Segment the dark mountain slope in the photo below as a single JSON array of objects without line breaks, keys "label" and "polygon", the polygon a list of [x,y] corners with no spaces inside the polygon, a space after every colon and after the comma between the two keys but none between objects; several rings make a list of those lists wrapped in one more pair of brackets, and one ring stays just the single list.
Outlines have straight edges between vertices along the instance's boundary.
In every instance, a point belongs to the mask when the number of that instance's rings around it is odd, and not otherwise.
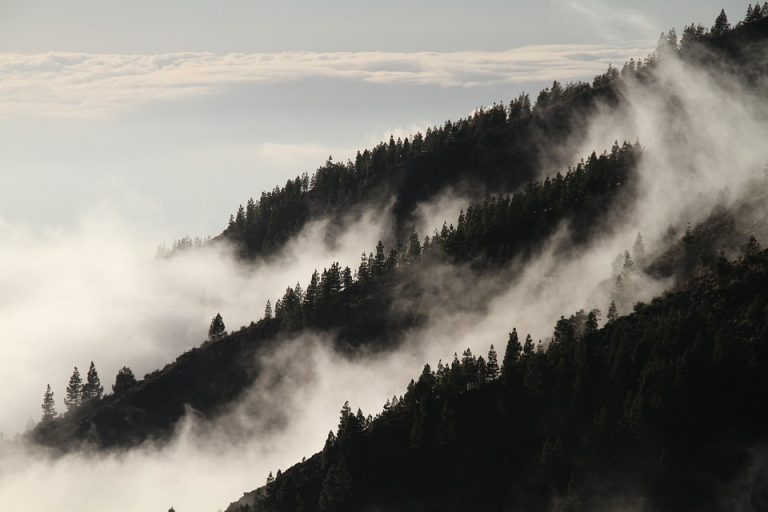
[{"label": "dark mountain slope", "polygon": [[287,182],[284,187],[265,193],[256,201],[250,201],[233,216],[228,227],[216,240],[226,240],[235,243],[245,258],[266,256],[276,251],[310,220],[327,216],[340,220],[357,208],[368,206],[383,208],[394,198],[395,229],[391,236],[392,240],[406,236],[412,225],[416,206],[431,199],[450,187],[458,188],[471,199],[481,198],[490,190],[499,193],[513,191],[536,177],[542,162],[563,165],[565,142],[576,141],[583,134],[579,127],[588,120],[598,104],[603,106],[616,105],[618,98],[614,72],[596,77],[594,86],[582,83],[561,87],[533,110],[526,95],[513,101],[510,108],[500,105],[476,113],[471,116],[428,131],[426,135],[416,134],[412,141],[390,141],[358,154],[354,162],[343,164],[329,161],[310,177],[305,174]]},{"label": "dark mountain slope", "polygon": [[[275,305],[274,314],[217,341],[211,342],[184,354],[161,371],[149,375],[135,387],[120,395],[109,395],[58,418],[39,424],[31,435],[37,442],[64,449],[86,442],[102,447],[125,446],[169,436],[189,405],[204,416],[213,417],[250,386],[259,374],[258,357],[277,343],[304,330],[331,333],[338,349],[353,355],[363,346],[365,351],[394,349],[402,339],[403,332],[422,323],[428,314],[418,304],[432,304],[434,289],[419,284],[434,268],[447,262],[482,261],[491,264],[534,253],[562,222],[569,222],[579,236],[563,243],[570,245],[587,242],[590,233],[605,230],[602,221],[610,211],[615,216],[627,203],[619,200],[631,191],[636,161],[640,153],[639,147],[627,144],[613,148],[612,154],[594,155],[564,175],[529,185],[524,191],[473,207],[453,225],[421,242],[414,232],[407,246],[385,253],[381,244],[362,262],[354,277],[349,268],[342,270],[337,263],[312,277],[305,291],[291,287]],[[467,304],[463,297],[469,290],[462,290],[457,297],[443,295],[440,299],[444,307],[483,308],[485,303]],[[481,272],[483,265],[476,270],[466,268],[466,273]],[[490,297],[494,293],[492,287],[486,290]],[[549,201],[557,207],[544,207]]]},{"label": "dark mountain slope", "polygon": [[[275,253],[310,220],[329,216],[339,222],[367,205],[384,209],[393,197],[394,230],[387,241],[392,242],[407,235],[417,205],[452,187],[460,190],[471,200],[479,200],[489,191],[496,193],[512,192],[535,177],[542,164],[564,165],[568,146],[579,143],[586,133],[583,129],[596,107],[613,108],[621,103],[621,81],[617,70],[609,69],[607,73],[597,76],[592,84],[580,83],[563,86],[558,83],[540,92],[534,103],[524,94],[507,105],[496,105],[454,122],[450,121],[401,141],[394,139],[358,153],[354,162],[342,163],[327,162],[310,177],[306,173],[250,201],[232,216],[229,225],[215,240],[226,240],[237,245],[244,258],[258,258]],[[743,77],[753,85],[765,80],[768,63],[763,47],[768,28],[768,19],[761,19],[716,36],[690,26],[684,31],[679,52],[683,59]],[[647,77],[656,57],[624,68],[621,75],[635,72],[640,78]],[[179,243],[182,248],[191,246],[190,239]],[[666,50],[660,45],[660,55]]]},{"label": "dark mountain slope", "polygon": [[[747,511],[768,508],[767,487],[744,485],[740,481],[768,438],[768,301],[768,253],[752,248],[737,262],[720,261],[715,269],[702,270],[690,282],[598,330],[595,315],[580,313],[558,322],[549,348],[535,351],[530,340],[521,347],[515,334],[510,336],[501,376],[496,378],[470,353],[435,372],[428,365],[399,402],[387,405],[371,423],[344,407],[339,428],[320,453],[278,475],[277,479],[230,507],[227,511],[321,511],[611,510],[620,503],[634,510],[729,510],[730,485],[736,485]],[[768,465],[749,469],[755,482],[765,482]]]},{"label": "dark mountain slope", "polygon": [[[361,263],[354,277],[352,271],[332,265],[302,292],[290,287],[275,309],[275,318],[266,318],[223,339],[192,351],[119,396],[110,395],[63,417],[37,426],[30,436],[40,443],[66,449],[88,440],[102,447],[131,445],[151,438],[167,438],[187,404],[205,416],[212,417],[247,388],[259,373],[257,357],[279,340],[303,329],[324,331],[335,335],[339,347],[354,353],[358,346],[382,350],[396,346],[403,331],[419,324],[425,314],[417,308],[407,310],[397,304],[418,304],[424,291],[411,283],[413,276],[427,275],[435,262],[501,263],[533,253],[563,221],[571,224],[573,236],[563,245],[585,243],[593,233],[607,228],[606,220],[622,213],[624,191],[631,190],[633,162],[637,155],[633,146],[617,147],[609,154],[591,157],[566,174],[531,185],[509,197],[499,197],[476,204],[457,220],[455,227],[447,226],[428,241],[412,237],[407,246],[386,255],[382,248]],[[548,123],[567,125],[569,121],[587,123],[587,118],[571,119],[568,103],[583,101],[590,109],[595,91],[615,87],[616,74],[610,72],[588,89],[576,86],[556,93],[547,90],[538,99],[536,111],[527,115],[520,102],[514,104],[512,121],[499,110],[473,117],[473,123],[496,121],[497,129],[477,129],[484,137],[464,138],[453,135],[473,132],[470,121],[447,125],[420,142],[426,149],[412,160],[437,158],[451,153],[443,140],[468,140],[462,154],[470,154],[469,146],[488,169],[499,168],[515,151],[501,157],[516,127],[531,123],[546,131]],[[232,229],[244,229],[249,219],[270,229],[280,229],[288,213],[313,193],[320,205],[354,204],[347,194],[360,190],[379,179],[375,162],[389,155],[390,146],[360,157],[353,166],[330,164],[315,176],[312,188],[302,179],[288,187],[290,193],[278,191],[257,204],[249,205],[253,218],[245,209],[242,218],[233,222]],[[414,170],[395,183],[406,191],[413,189],[415,198],[431,193],[429,178]],[[763,22],[752,37],[764,39],[768,31]],[[719,39],[703,38],[701,43],[716,47]],[[405,168],[410,160],[406,159],[392,165]],[[482,143],[497,149],[483,153]],[[491,178],[496,171],[489,171],[486,178],[499,187]],[[402,204],[410,204],[419,199],[402,199]],[[665,272],[674,274],[674,263]],[[398,144],[393,141],[396,157]]]}]

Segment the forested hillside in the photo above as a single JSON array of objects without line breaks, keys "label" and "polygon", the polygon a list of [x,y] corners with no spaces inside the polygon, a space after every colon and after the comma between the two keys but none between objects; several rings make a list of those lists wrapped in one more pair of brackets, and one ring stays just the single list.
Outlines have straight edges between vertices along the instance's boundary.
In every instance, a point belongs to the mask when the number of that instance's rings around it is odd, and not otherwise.
[{"label": "forested hillside", "polygon": [[357,208],[373,205],[384,210],[393,197],[392,212],[396,221],[392,239],[405,237],[410,229],[417,204],[433,198],[450,186],[459,188],[470,197],[480,198],[490,190],[499,193],[512,191],[534,178],[543,161],[562,163],[556,143],[576,135],[572,128],[591,114],[597,103],[612,104],[618,101],[613,83],[615,69],[596,78],[593,85],[586,83],[569,84],[564,87],[557,83],[534,104],[525,93],[508,104],[498,104],[486,109],[480,109],[470,117],[429,129],[404,140],[394,139],[358,153],[354,162],[327,162],[311,176],[305,174],[287,182],[284,187],[265,192],[256,200],[251,199],[232,216],[228,226],[218,238],[234,242],[246,258],[264,256],[276,251],[311,219],[331,215],[339,219]]},{"label": "forested hillside", "polygon": [[[480,359],[468,352],[448,365],[430,368],[372,422],[344,408],[338,432],[331,434],[324,451],[287,471],[239,504],[258,510],[419,510],[586,509],[599,509],[598,497],[647,497],[655,510],[706,509],[721,488],[742,472],[765,430],[765,418],[756,405],[764,401],[768,256],[753,243],[743,247],[741,259],[731,263],[720,253],[744,244],[748,236],[731,221],[737,210],[715,209],[708,221],[671,234],[658,252],[638,263],[638,272],[648,276],[692,278],[688,284],[624,317],[607,310],[608,325],[598,329],[598,312],[580,312],[559,322],[547,348],[512,332],[505,353]],[[658,85],[653,69],[668,51],[700,63],[717,54],[728,72],[758,83],[765,75],[766,61],[755,58],[755,46],[768,37],[768,20],[761,17],[734,29],[686,27],[679,45],[674,33],[664,35],[655,54],[601,75],[591,84],[554,84],[531,101],[526,95],[408,139],[381,144],[345,164],[328,162],[311,177],[304,174],[241,208],[219,238],[234,242],[247,260],[273,254],[311,219],[329,216],[340,219],[349,212],[394,201],[395,229],[390,238],[366,249],[356,269],[335,262],[292,285],[249,325],[227,333],[220,317],[213,319],[209,340],[140,380],[123,377],[107,396],[90,396],[59,417],[47,417],[28,434],[34,442],[66,451],[85,444],[97,448],[131,447],[149,440],[167,441],[190,406],[203,419],[214,419],[249,389],[261,373],[259,360],[297,332],[319,332],[330,336],[336,349],[350,358],[396,350],[405,334],[427,322],[430,302],[439,301],[449,307],[484,308],[487,302],[453,304],[457,297],[428,295],[441,286],[441,265],[460,269],[468,281],[493,274],[500,289],[558,233],[559,253],[568,254],[612,233],[633,210],[644,141],[619,142],[584,155],[557,174],[537,180],[542,162],[562,162],[561,146],[579,139],[597,105],[609,110],[622,103],[626,79],[639,87]],[[429,234],[412,231],[415,205],[462,183],[473,205]]]},{"label": "forested hillside", "polygon": [[266,352],[283,338],[303,329],[332,333],[338,349],[354,354],[358,348],[369,350],[391,350],[397,346],[405,330],[418,325],[426,319],[426,310],[395,308],[395,303],[424,301],[425,290],[415,284],[417,275],[428,275],[435,265],[468,261],[480,263],[477,273],[488,265],[502,263],[513,256],[526,257],[551,235],[561,222],[568,221],[574,226],[574,235],[569,244],[583,243],[593,231],[606,229],[602,222],[607,212],[620,210],[623,204],[617,200],[633,185],[632,174],[641,151],[638,145],[623,144],[600,156],[593,155],[563,175],[530,185],[520,192],[478,204],[459,216],[457,222],[421,239],[414,231],[406,243],[386,250],[381,242],[364,257],[357,269],[341,268],[337,262],[309,277],[305,290],[299,285],[287,288],[284,296],[268,306],[263,319],[223,337],[221,332],[213,333],[209,342],[182,355],[174,363],[121,391],[97,400],[90,400],[61,417],[40,423],[34,432],[35,439],[42,443],[63,448],[84,440],[100,446],[131,445],[151,438],[162,439],[169,435],[188,404],[204,415],[213,415],[247,388],[259,374],[256,355]]},{"label": "forested hillside", "polygon": [[[492,347],[486,359],[467,350],[448,364],[427,365],[399,399],[388,401],[373,420],[344,406],[337,431],[330,434],[322,452],[270,479],[266,486],[250,494],[228,511],[346,510],[612,510],[621,504],[643,510],[720,510],[732,503],[745,504],[743,510],[764,510],[768,505],[765,486],[758,484],[756,494],[741,495],[740,481],[768,439],[768,348],[768,254],[752,242],[745,245],[739,261],[718,260],[711,268],[702,268],[690,282],[647,304],[637,304],[633,313],[598,328],[599,312],[580,312],[558,321],[547,349],[513,330],[509,335],[501,363]],[[765,473],[749,476],[765,484]]]}]

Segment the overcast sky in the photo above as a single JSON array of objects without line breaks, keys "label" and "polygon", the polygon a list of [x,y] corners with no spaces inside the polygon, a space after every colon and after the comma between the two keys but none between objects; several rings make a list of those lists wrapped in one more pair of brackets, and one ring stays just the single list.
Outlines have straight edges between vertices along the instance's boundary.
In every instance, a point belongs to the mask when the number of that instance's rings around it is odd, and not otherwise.
[{"label": "overcast sky", "polygon": [[643,57],[661,31],[697,20],[708,26],[723,6],[734,21],[743,17],[743,2],[700,0],[695,2],[558,0],[453,2],[442,0],[371,2],[357,0],[260,2],[250,0],[216,1],[0,0],[0,223],[34,229],[69,229],[85,216],[100,212],[124,218],[163,242],[179,236],[217,234],[237,205],[303,171],[312,171],[330,155],[342,161],[391,133],[403,135],[468,113],[473,107],[511,98],[523,90],[534,92],[553,80],[590,79],[610,62],[619,65],[630,56]]}]

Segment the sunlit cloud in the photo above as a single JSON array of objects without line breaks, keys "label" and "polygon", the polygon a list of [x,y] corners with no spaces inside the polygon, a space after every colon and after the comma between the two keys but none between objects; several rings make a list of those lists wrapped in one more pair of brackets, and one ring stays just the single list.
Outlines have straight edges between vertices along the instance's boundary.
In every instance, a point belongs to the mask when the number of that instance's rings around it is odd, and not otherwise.
[{"label": "sunlit cloud", "polygon": [[76,53],[0,54],[0,116],[67,117],[100,117],[109,116],[146,102],[180,99],[223,92],[228,88],[253,84],[273,84],[315,79],[327,79],[384,84],[428,85],[442,87],[486,87],[566,78],[589,78],[605,70],[608,63],[618,64],[630,58],[645,55],[647,48],[592,45],[545,45],[523,47],[501,52],[354,52],[234,53],[226,54],[202,53],[179,53],[156,55],[109,55]]}]

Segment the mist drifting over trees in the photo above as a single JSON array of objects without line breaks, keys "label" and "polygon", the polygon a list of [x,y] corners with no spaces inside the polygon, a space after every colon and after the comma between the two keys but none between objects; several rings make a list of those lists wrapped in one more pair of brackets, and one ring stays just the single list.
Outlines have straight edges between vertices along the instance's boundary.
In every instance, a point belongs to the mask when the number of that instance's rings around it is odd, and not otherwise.
[{"label": "mist drifting over trees", "polygon": [[[279,187],[243,198],[215,237],[183,238],[152,255],[133,258],[130,245],[109,223],[89,226],[101,243],[78,240],[68,265],[79,292],[49,321],[76,324],[82,343],[37,351],[55,371],[35,376],[34,421],[14,438],[0,441],[0,502],[21,510],[226,510],[230,512],[401,510],[599,510],[765,510],[768,361],[768,110],[767,106],[768,4],[754,4],[743,17],[715,11],[712,22],[665,31],[650,54],[612,65],[589,81],[560,81],[472,111],[469,115],[360,149],[346,163],[330,157],[312,173],[302,172]],[[19,301],[47,310],[60,282],[53,270],[29,285],[47,293],[33,301],[18,292]],[[47,254],[67,254],[66,244],[38,246],[18,234],[27,259],[45,263]],[[57,347],[28,321],[32,333],[12,335]]]}]

